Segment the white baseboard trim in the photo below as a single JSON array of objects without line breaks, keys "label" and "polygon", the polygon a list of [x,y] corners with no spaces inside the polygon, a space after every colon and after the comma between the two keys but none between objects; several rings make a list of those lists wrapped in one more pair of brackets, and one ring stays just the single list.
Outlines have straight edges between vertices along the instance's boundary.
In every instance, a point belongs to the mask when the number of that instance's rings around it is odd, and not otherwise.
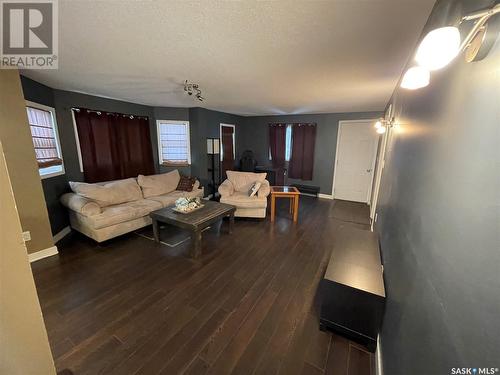
[{"label": "white baseboard trim", "polygon": [[53,236],[54,245],[55,244],[62,239],[71,232],[71,228],[68,226],[64,228],[59,232],[57,233]]},{"label": "white baseboard trim", "polygon": [[380,344],[380,336],[378,336],[377,339],[377,346],[375,354],[375,365],[376,375],[383,375],[382,356]]},{"label": "white baseboard trim", "polygon": [[39,251],[34,253],[28,254],[29,260],[30,262],[34,262],[44,258],[58,254],[58,250],[56,246],[52,246],[52,247],[42,250]]},{"label": "white baseboard trim", "polygon": [[318,198],[327,199],[333,200],[334,199],[333,195],[323,194],[319,193],[321,194],[318,194]]},{"label": "white baseboard trim", "polygon": [[313,194],[305,193],[301,192],[300,195],[303,196],[308,196],[317,198],[318,196],[317,194]]}]

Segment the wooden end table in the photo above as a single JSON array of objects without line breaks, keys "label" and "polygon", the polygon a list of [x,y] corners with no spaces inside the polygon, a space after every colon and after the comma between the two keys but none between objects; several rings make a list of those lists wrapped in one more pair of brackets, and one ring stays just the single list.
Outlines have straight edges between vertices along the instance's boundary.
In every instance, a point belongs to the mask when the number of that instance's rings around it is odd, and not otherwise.
[{"label": "wooden end table", "polygon": [[275,202],[277,198],[286,198],[290,199],[290,214],[292,215],[294,223],[298,221],[299,199],[300,194],[299,190],[295,187],[291,186],[271,186],[271,222],[275,222],[275,213],[276,211],[275,206]]},{"label": "wooden end table", "polygon": [[201,254],[201,246],[202,230],[225,217],[229,217],[229,233],[232,233],[232,229],[234,224],[234,214],[236,207],[231,205],[210,201],[203,200],[204,207],[189,213],[180,213],[173,210],[173,206],[154,211],[149,214],[152,220],[155,243],[160,241],[159,222],[169,224],[190,231],[194,244],[191,251],[191,257],[196,258]]}]

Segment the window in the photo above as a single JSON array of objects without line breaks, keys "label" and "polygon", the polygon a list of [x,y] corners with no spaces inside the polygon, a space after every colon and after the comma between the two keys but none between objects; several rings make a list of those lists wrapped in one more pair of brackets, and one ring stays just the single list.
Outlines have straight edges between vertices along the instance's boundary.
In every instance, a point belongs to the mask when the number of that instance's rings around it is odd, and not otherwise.
[{"label": "window", "polygon": [[158,120],[157,124],[159,159],[160,164],[177,166],[182,165],[188,165],[191,163],[190,150],[190,141],[189,122],[185,121],[176,121]]},{"label": "window", "polygon": [[64,174],[64,169],[61,151],[58,134],[54,108],[45,106],[35,103],[27,102],[27,114],[36,157],[38,164],[40,176],[46,178]]},{"label": "window", "polygon": [[287,124],[285,142],[285,159],[286,161],[290,161],[291,154],[292,140],[292,126],[291,124]]},{"label": "window", "polygon": [[[292,124],[287,124],[286,128],[285,141],[285,161],[289,162],[291,157],[292,141]],[[269,150],[269,160],[272,160],[271,151],[270,147]]]}]

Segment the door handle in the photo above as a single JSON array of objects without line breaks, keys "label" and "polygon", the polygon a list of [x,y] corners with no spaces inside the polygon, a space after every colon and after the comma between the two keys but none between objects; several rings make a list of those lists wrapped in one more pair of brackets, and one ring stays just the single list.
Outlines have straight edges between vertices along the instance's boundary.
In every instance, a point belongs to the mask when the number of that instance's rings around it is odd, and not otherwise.
[{"label": "door handle", "polygon": [[369,173],[373,170],[371,169],[370,169],[365,170]]}]

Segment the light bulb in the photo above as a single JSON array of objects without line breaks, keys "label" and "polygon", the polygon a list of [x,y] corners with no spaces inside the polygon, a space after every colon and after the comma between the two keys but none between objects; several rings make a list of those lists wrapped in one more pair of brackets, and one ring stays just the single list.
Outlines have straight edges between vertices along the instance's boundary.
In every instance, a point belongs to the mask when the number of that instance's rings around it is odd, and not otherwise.
[{"label": "light bulb", "polygon": [[431,70],[436,70],[442,68],[448,64],[458,55],[460,48],[460,33],[457,27],[443,27],[430,31],[424,38],[418,47],[415,59],[419,65]]},{"label": "light bulb", "polygon": [[418,89],[424,87],[428,85],[430,80],[430,72],[426,69],[422,67],[413,67],[408,69],[403,78],[401,83],[401,87],[407,89],[413,90]]},{"label": "light bulb", "polygon": [[381,127],[382,127],[382,122],[380,121],[376,121],[376,123],[374,125],[375,128],[378,129]]},{"label": "light bulb", "polygon": [[386,131],[386,127],[384,126],[380,126],[382,127],[377,128],[376,132],[379,134],[384,134]]}]

